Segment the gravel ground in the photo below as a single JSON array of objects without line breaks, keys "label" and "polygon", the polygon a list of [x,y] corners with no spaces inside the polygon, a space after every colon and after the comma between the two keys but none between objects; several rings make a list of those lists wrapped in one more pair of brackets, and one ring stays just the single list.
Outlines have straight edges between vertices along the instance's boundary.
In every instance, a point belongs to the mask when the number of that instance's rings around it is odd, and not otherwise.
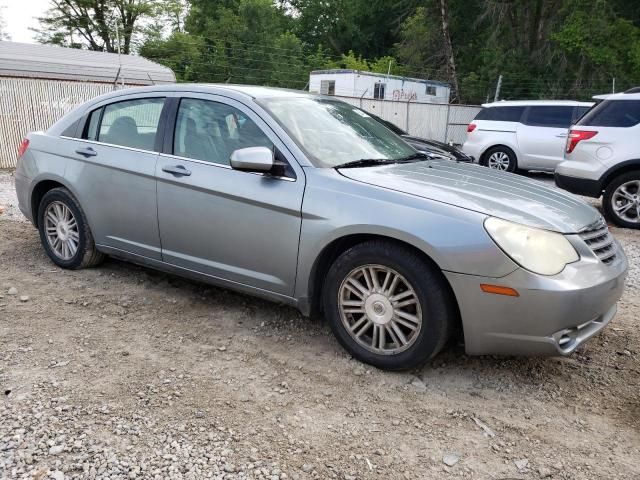
[{"label": "gravel ground", "polygon": [[303,318],[295,310],[113,260],[95,269],[68,272],[57,268],[44,256],[36,231],[15,211],[10,175],[0,172],[0,204],[10,207],[0,218],[0,385],[4,399],[0,405],[0,478],[51,479],[200,478],[235,479],[426,479],[457,478],[498,479],[640,479],[640,333],[638,328],[640,232],[612,229],[630,257],[632,268],[618,315],[610,327],[569,358],[466,357],[460,345],[453,345],[426,366],[412,372],[386,373],[353,361],[337,344],[326,325]]}]

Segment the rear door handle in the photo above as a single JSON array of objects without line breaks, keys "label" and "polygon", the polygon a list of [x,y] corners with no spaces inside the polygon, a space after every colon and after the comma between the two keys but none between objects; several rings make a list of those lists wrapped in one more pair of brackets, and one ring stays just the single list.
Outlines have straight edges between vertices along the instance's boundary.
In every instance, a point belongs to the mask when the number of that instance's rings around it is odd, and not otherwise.
[{"label": "rear door handle", "polygon": [[191,175],[191,171],[186,169],[184,166],[180,165],[175,165],[177,166],[166,166],[162,168],[162,171],[168,173],[178,176],[189,176]]},{"label": "rear door handle", "polygon": [[556,137],[561,138],[566,138],[568,134],[566,133],[562,133],[557,135],[556,136]]},{"label": "rear door handle", "polygon": [[84,148],[78,149],[74,152],[85,157],[90,157],[97,156],[97,152],[92,148],[90,147],[86,147],[88,148]]}]

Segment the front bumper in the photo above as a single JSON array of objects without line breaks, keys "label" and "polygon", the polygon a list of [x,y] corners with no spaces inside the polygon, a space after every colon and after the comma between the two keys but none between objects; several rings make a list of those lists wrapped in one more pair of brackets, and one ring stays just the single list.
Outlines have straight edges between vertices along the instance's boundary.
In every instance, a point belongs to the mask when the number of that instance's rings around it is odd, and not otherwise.
[{"label": "front bumper", "polygon": [[[617,257],[611,264],[604,264],[596,258],[583,258],[578,262],[566,266],[560,274],[553,276],[541,276],[520,268],[503,278],[493,278],[445,272],[457,298],[462,320],[467,354],[544,355],[567,355],[600,331],[609,323],[616,313],[616,304],[622,295],[628,266],[627,259],[619,245]],[[485,293],[479,288],[482,283],[512,287],[519,292],[519,298]]]}]

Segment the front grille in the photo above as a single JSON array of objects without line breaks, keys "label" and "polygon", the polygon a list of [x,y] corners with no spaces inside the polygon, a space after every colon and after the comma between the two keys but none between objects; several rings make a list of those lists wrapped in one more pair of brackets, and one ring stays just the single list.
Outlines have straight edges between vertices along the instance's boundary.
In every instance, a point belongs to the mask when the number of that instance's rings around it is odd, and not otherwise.
[{"label": "front grille", "polygon": [[579,235],[602,262],[606,264],[610,264],[615,260],[617,252],[617,248],[613,238],[605,221],[601,218],[599,221],[583,230]]}]

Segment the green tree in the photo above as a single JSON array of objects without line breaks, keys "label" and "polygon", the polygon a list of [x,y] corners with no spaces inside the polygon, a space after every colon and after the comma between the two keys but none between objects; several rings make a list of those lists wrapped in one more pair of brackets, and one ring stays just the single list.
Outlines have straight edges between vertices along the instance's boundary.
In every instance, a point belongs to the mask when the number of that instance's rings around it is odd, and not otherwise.
[{"label": "green tree", "polygon": [[144,19],[153,17],[157,13],[160,2],[152,0],[50,0],[50,7],[44,16],[39,18],[40,28],[37,41],[71,47],[110,52],[116,52],[118,48],[116,29],[117,24],[119,31],[121,52],[127,54],[131,52],[135,38],[141,31],[141,24]]},{"label": "green tree", "polygon": [[404,2],[383,0],[290,0],[285,2],[289,8],[295,12],[296,26],[295,32],[306,44],[314,46],[320,44],[325,45],[332,49],[333,53],[339,55],[351,50],[368,59],[387,55],[397,38],[398,28],[403,16]]}]

